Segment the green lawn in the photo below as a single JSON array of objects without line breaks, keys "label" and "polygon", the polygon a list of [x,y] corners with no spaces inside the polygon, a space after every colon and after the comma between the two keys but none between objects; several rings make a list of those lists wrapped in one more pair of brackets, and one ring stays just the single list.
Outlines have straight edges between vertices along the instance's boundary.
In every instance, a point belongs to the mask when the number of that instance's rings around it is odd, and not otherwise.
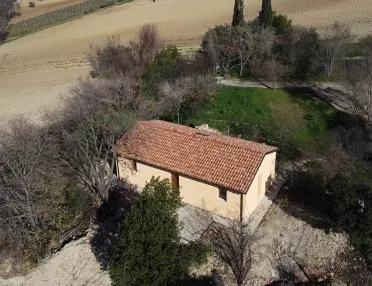
[{"label": "green lawn", "polygon": [[187,120],[187,123],[198,124],[207,123],[225,133],[229,132],[230,134],[237,135],[241,134],[243,138],[255,140],[288,147],[292,146],[301,150],[315,152],[322,152],[327,147],[330,130],[338,120],[339,116],[338,112],[326,103],[313,99],[310,95],[290,94],[286,91],[255,88],[221,87],[215,94],[211,102],[195,115]]}]

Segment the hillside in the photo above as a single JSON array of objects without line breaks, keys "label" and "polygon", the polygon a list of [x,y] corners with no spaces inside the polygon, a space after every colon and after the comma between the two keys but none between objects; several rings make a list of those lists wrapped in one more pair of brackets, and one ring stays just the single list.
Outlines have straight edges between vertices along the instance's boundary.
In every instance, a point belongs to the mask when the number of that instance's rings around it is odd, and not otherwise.
[{"label": "hillside", "polygon": [[[68,92],[69,86],[80,76],[86,76],[88,71],[86,57],[90,45],[102,43],[109,34],[119,35],[125,41],[132,37],[139,28],[145,23],[156,23],[164,40],[181,44],[188,43],[198,43],[201,37],[209,27],[230,21],[233,7],[233,0],[157,0],[155,4],[149,0],[138,0],[132,3],[112,7],[87,16],[80,19],[47,29],[6,44],[0,47],[0,114],[7,117],[15,113],[21,113],[25,112],[31,115],[36,115],[40,106],[54,106],[58,100],[60,94]],[[354,34],[361,35],[372,32],[372,7],[369,0],[283,0],[274,2],[274,8],[290,17],[294,23],[320,27],[337,20],[351,24]],[[246,5],[246,18],[251,19],[257,15],[260,8],[261,0],[247,0]]]}]

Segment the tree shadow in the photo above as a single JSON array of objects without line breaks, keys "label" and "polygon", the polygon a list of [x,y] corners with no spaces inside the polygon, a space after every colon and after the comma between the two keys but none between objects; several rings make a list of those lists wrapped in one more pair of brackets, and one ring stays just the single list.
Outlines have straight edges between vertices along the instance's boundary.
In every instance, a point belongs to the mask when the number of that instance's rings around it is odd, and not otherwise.
[{"label": "tree shadow", "polygon": [[284,186],[276,199],[276,204],[288,215],[292,216],[305,222],[312,226],[314,228],[322,229],[327,233],[335,227],[335,223],[329,218],[324,214],[319,211],[312,208],[306,206],[305,203],[297,201],[291,197],[287,194],[289,186],[288,184]]},{"label": "tree shadow", "polygon": [[139,194],[132,186],[120,182],[112,189],[108,202],[103,203],[97,211],[94,232],[90,241],[92,250],[102,269],[107,270],[110,262],[117,247],[119,227],[120,222],[124,216],[130,209],[134,201],[139,198]]},{"label": "tree shadow", "polygon": [[196,277],[190,276],[185,278],[177,283],[177,286],[221,286],[222,284],[221,280],[213,275],[203,275],[205,276],[200,276]]}]

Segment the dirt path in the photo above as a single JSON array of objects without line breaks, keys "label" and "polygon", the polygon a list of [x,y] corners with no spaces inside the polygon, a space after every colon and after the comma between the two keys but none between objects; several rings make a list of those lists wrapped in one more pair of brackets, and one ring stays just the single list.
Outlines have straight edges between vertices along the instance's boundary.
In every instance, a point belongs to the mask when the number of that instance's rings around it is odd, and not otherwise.
[{"label": "dirt path", "polygon": [[[67,93],[69,85],[80,76],[85,76],[89,73],[85,58],[91,44],[99,44],[105,41],[106,37],[111,34],[120,35],[123,41],[127,41],[132,38],[142,25],[146,23],[156,23],[164,40],[179,43],[199,43],[201,37],[207,29],[215,25],[230,22],[233,5],[233,0],[158,0],[154,3],[149,0],[138,0],[128,4],[114,6],[86,16],[81,19],[47,29],[6,44],[0,47],[0,116],[7,117],[24,112],[28,115],[38,116],[42,106],[55,106],[61,93]],[[276,10],[289,15],[295,24],[312,25],[319,27],[337,20],[341,20],[351,24],[354,32],[360,35],[372,32],[372,7],[369,0],[281,0],[274,4]],[[246,0],[246,19],[251,19],[259,13],[261,0]]]}]

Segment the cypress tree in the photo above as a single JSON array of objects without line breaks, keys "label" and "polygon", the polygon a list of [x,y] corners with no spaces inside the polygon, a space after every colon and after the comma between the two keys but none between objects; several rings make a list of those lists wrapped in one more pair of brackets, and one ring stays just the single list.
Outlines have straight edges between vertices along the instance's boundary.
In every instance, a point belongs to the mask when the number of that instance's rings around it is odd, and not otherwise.
[{"label": "cypress tree", "polygon": [[271,4],[271,0],[262,0],[262,8],[260,12],[259,13],[259,21],[262,26],[267,27],[268,27],[272,26],[273,14],[272,6]]},{"label": "cypress tree", "polygon": [[152,286],[175,285],[186,275],[190,266],[196,264],[202,263],[206,259],[207,249],[200,244],[194,243],[187,245],[183,245],[180,241],[180,230],[181,226],[178,220],[177,209],[182,205],[178,190],[171,187],[169,181],[152,178],[150,182],[146,185],[139,200],[135,202],[130,212],[124,219],[121,225],[119,233],[119,243],[117,251],[117,255],[110,266],[110,274],[113,286]]},{"label": "cypress tree", "polygon": [[243,0],[235,0],[233,17],[232,24],[232,26],[242,26],[244,23],[244,13],[243,15],[244,9],[244,4]]}]

